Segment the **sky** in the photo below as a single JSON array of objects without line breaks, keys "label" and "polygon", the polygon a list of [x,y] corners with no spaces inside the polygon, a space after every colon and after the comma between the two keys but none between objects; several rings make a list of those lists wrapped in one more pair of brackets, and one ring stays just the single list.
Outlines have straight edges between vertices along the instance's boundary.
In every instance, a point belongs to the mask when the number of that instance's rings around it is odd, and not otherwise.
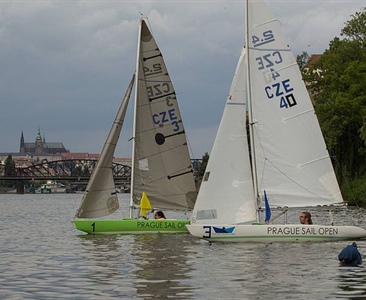
[{"label": "sky", "polygon": [[[209,1],[201,0],[162,1],[154,0],[77,1],[73,0],[46,1],[4,1],[0,0],[0,152],[18,152],[22,130],[26,142],[34,142],[39,128],[47,142],[61,142],[72,152],[100,153],[130,79],[135,70],[139,19],[141,14],[147,17],[151,30],[162,53],[175,89],[190,148],[192,158],[201,158],[206,152],[210,153],[239,56],[244,43],[244,1],[228,0]],[[341,30],[354,14],[366,6],[364,0],[265,0],[275,17],[280,20],[287,41],[295,56],[305,51],[311,54],[319,54],[329,47],[329,42],[340,35]],[[131,157],[131,134],[132,111],[129,107],[115,157]]]}]

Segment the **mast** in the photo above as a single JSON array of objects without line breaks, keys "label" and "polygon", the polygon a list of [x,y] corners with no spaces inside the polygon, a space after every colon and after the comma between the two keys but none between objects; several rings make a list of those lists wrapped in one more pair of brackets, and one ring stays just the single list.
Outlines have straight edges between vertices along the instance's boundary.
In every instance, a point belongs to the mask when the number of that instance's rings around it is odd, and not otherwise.
[{"label": "mast", "polygon": [[135,87],[134,111],[133,116],[133,122],[132,143],[132,153],[131,174],[131,181],[130,200],[130,204],[129,217],[133,219],[133,213],[134,203],[133,199],[134,195],[134,182],[135,162],[135,145],[136,139],[135,141],[136,131],[136,120],[137,108],[138,86],[138,81],[140,76],[139,74],[139,70],[140,48],[141,39],[142,23],[142,17],[138,20],[140,21],[138,37],[136,66]]},{"label": "mast", "polygon": [[[249,56],[250,52],[249,50],[250,46],[249,37],[250,39],[249,32],[249,1],[251,0],[246,0],[245,15],[245,36],[246,58],[246,62],[247,66],[246,70],[247,74],[247,93],[248,111],[249,123],[250,147],[252,170],[253,183],[254,187],[254,192],[257,208],[259,207],[258,181],[257,174],[257,169],[256,165],[254,141],[254,124],[252,108],[252,97],[250,71],[250,58]],[[257,221],[259,221],[259,212],[257,209]]]}]

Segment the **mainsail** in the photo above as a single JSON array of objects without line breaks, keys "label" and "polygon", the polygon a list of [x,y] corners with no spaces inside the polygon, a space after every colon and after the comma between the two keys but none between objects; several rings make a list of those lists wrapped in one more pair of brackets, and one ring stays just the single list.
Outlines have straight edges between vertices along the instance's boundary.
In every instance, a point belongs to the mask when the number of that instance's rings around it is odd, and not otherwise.
[{"label": "mainsail", "polygon": [[315,112],[295,58],[287,44],[282,33],[279,21],[275,19],[262,1],[256,0],[250,0],[248,4],[247,20],[249,75],[251,86],[249,101],[252,106],[252,119],[248,121],[253,126],[255,162],[257,168],[258,194],[262,195],[265,188],[271,206],[279,206],[298,207],[324,205],[339,203],[343,200]]},{"label": "mainsail", "polygon": [[192,209],[196,199],[196,188],[184,129],[177,101],[176,94],[164,61],[163,56],[152,35],[143,17],[141,21],[138,45],[137,71],[135,99],[134,144],[132,174],[133,172],[131,195],[133,204],[138,204],[143,192],[146,192],[153,208],[187,210]]},{"label": "mainsail", "polygon": [[81,218],[94,218],[106,216],[111,214],[119,208],[119,204],[113,177],[112,166],[114,154],[125,116],[125,115],[135,79],[135,75],[133,75],[125,95],[109,133],[98,161],[95,168],[92,173],[79,207],[76,214],[76,217]]}]

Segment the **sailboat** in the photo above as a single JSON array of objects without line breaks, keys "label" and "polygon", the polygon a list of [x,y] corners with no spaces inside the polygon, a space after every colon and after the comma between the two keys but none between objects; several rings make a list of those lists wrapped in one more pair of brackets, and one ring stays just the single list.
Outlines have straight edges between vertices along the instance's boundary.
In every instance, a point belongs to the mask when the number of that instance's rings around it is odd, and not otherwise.
[{"label": "sailboat", "polygon": [[[144,18],[140,18],[136,71],[136,75],[132,78],[106,141],[95,169],[91,176],[73,222],[76,228],[87,233],[111,234],[118,233],[130,234],[147,233],[189,233],[185,225],[189,223],[189,219],[171,219],[161,220],[147,219],[146,213],[151,209],[182,211],[192,210],[197,196],[195,179],[188,149],[187,142],[175,92],[161,52]],[[129,208],[129,217],[122,219],[99,219],[108,216],[120,209],[112,172],[112,163],[113,157],[134,83],[135,83],[134,120],[132,144],[131,193]]]},{"label": "sailboat", "polygon": [[[277,242],[346,240],[366,237],[366,230],[354,226],[318,225],[287,224],[287,212],[319,207],[326,212],[344,204],[334,171],[316,115],[296,61],[283,36],[279,23],[261,0],[246,0],[246,18],[245,47],[242,51],[229,93],[223,114],[191,218],[191,224],[186,226],[192,235],[209,241],[228,242]],[[278,215],[270,217],[276,211]]]}]

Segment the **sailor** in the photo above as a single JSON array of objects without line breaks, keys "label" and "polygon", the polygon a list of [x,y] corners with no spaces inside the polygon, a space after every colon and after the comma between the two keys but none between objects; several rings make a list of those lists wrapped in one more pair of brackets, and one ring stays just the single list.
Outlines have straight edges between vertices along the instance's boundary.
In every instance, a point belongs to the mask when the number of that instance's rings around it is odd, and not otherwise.
[{"label": "sailor", "polygon": [[164,220],[166,219],[164,213],[161,211],[157,211],[154,216],[155,219],[160,220]]},{"label": "sailor", "polygon": [[299,219],[301,224],[306,225],[312,225],[313,223],[312,221],[310,212],[302,212],[300,215]]},{"label": "sailor", "polygon": [[338,260],[339,260],[341,265],[352,266],[357,266],[362,264],[362,257],[360,253],[357,248],[357,245],[354,241],[351,245],[347,245],[340,253],[338,256]]}]

